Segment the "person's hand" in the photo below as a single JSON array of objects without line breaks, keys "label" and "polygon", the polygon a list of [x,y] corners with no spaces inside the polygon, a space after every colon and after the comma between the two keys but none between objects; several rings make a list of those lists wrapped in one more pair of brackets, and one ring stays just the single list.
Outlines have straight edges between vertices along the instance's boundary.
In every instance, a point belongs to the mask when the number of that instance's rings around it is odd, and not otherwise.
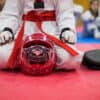
[{"label": "person's hand", "polygon": [[64,42],[73,44],[76,43],[77,39],[77,38],[76,34],[72,31],[66,31],[62,33],[62,39],[60,39]]},{"label": "person's hand", "polygon": [[8,43],[13,40],[13,35],[8,31],[3,31],[5,32],[1,32],[0,35],[0,45],[2,45]]}]

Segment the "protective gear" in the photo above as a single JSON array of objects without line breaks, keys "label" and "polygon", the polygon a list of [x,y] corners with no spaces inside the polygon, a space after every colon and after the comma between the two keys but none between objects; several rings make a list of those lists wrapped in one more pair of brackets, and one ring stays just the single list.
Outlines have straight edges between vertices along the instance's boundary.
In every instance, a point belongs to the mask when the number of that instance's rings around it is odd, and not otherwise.
[{"label": "protective gear", "polygon": [[67,43],[72,43],[70,44],[76,43],[77,39],[76,34],[72,31],[66,31],[62,33],[62,41],[66,42]]},{"label": "protective gear", "polygon": [[96,50],[92,50],[85,52],[85,55],[84,53],[82,64],[86,66],[87,68],[96,70],[100,70],[100,50],[98,49],[94,49]]},{"label": "protective gear", "polygon": [[1,32],[0,35],[0,45],[6,44],[7,43],[11,41],[12,41],[12,37],[13,37],[11,33],[8,31],[3,31],[5,32]]},{"label": "protective gear", "polygon": [[31,75],[41,75],[50,74],[48,73],[52,72],[53,68],[56,67],[56,54],[54,48],[54,46],[52,42],[47,37],[40,33],[37,33],[30,36],[27,36],[22,44],[21,50],[20,50],[18,58],[17,57],[18,66],[20,66],[23,72]]}]

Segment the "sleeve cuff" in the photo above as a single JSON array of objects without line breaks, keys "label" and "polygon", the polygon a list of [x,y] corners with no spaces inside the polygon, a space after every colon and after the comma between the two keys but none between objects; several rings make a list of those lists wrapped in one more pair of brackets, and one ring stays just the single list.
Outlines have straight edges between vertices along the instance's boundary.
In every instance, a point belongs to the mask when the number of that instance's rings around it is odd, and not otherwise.
[{"label": "sleeve cuff", "polygon": [[12,34],[12,38],[14,41],[14,34],[11,28],[7,27],[6,26],[3,30],[3,31],[7,31],[11,33]]},{"label": "sleeve cuff", "polygon": [[73,30],[67,27],[65,29],[64,27],[61,31],[60,38],[61,41],[62,39],[62,34],[66,31],[73,31],[75,33]]}]

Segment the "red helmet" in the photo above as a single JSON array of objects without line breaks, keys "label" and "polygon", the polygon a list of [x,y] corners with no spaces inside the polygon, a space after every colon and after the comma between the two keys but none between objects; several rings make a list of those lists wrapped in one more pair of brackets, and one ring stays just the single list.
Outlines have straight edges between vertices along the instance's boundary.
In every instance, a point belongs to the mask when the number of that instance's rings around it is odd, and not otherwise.
[{"label": "red helmet", "polygon": [[39,33],[34,33],[36,34],[33,34],[29,36],[26,37],[22,44],[21,51],[20,49],[19,55],[17,60],[18,64],[23,72],[27,74],[34,75],[41,75],[50,74],[48,73],[52,72],[53,69],[56,65],[56,55],[55,51],[54,46],[50,39],[46,38],[48,37],[44,35]]}]

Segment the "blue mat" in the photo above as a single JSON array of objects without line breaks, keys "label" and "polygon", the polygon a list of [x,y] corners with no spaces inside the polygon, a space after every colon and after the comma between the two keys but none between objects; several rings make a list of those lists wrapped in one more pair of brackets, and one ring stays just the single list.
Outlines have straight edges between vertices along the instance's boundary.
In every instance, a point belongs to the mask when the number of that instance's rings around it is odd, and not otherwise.
[{"label": "blue mat", "polygon": [[96,39],[93,37],[83,37],[83,33],[81,32],[77,32],[78,42],[79,43],[100,43],[100,39]]},{"label": "blue mat", "polygon": [[79,37],[78,39],[78,43],[100,43],[100,39],[89,38],[85,38]]}]

